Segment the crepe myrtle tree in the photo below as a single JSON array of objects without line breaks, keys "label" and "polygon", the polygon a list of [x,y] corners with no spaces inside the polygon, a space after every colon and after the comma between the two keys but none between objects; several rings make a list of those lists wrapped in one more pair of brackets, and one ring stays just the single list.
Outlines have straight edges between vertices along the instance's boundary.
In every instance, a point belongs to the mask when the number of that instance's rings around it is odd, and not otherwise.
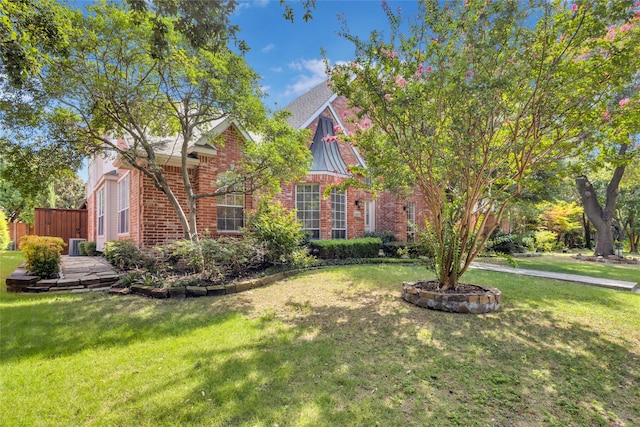
[{"label": "crepe myrtle tree", "polygon": [[[455,288],[498,224],[507,207],[539,172],[576,153],[602,125],[601,115],[605,111],[607,95],[624,84],[638,67],[638,8],[630,2],[582,2],[568,5],[564,2],[479,1],[449,2],[429,0],[421,2],[419,15],[407,21],[383,2],[391,29],[388,36],[374,31],[366,41],[351,34],[346,25],[343,35],[355,44],[356,54],[354,61],[329,68],[330,83],[336,92],[347,97],[356,117],[356,133],[349,138],[362,151],[368,170],[354,170],[371,176],[376,186],[394,190],[417,188],[427,207],[424,240],[435,252],[433,267],[442,290]],[[625,28],[624,38],[609,40],[608,29],[612,23]]]},{"label": "crepe myrtle tree", "polygon": [[[138,170],[151,179],[157,189],[165,194],[179,218],[186,239],[197,239],[197,199],[213,197],[233,192],[277,191],[280,183],[300,178],[305,175],[309,164],[309,151],[306,147],[306,133],[289,128],[281,114],[269,117],[262,103],[258,76],[247,64],[245,60],[228,46],[221,28],[213,39],[199,38],[197,44],[182,31],[180,16],[166,12],[161,15],[146,9],[131,9],[127,3],[101,3],[73,16],[73,31],[68,34],[68,55],[55,57],[41,71],[43,89],[55,106],[53,119],[70,138],[80,140],[79,145],[117,153],[121,161]],[[202,193],[193,185],[188,166],[188,148],[200,138],[205,137],[216,121],[226,118],[233,120],[248,131],[260,134],[256,140],[245,141],[243,160],[218,184],[215,192]],[[158,141],[173,136],[180,149],[182,181],[187,197],[186,205],[181,203],[167,177],[159,153]],[[215,147],[225,142],[212,137],[209,143]],[[125,138],[127,145],[119,143],[120,136]],[[162,28],[160,44],[158,40],[158,28]]]}]

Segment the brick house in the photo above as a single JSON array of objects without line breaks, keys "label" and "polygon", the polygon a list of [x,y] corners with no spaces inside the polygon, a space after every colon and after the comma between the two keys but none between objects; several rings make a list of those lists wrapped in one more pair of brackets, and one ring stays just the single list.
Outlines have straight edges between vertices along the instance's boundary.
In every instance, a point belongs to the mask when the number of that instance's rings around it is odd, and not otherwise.
[{"label": "brick house", "polygon": [[[345,193],[334,191],[327,199],[322,195],[328,184],[340,182],[349,176],[349,165],[364,166],[364,161],[357,149],[335,138],[336,132],[353,131],[354,124],[346,123],[342,118],[348,115],[346,99],[332,93],[325,82],[301,96],[284,108],[292,113],[288,120],[293,127],[311,129],[313,137],[309,145],[313,158],[310,173],[302,182],[283,185],[277,199],[288,209],[297,209],[298,218],[307,232],[315,239],[350,238],[360,237],[367,231],[392,231],[398,240],[403,241],[413,238],[414,224],[423,222],[420,212],[426,210],[418,196],[403,200],[389,193],[379,193],[377,199],[364,190],[348,189]],[[90,159],[88,167],[87,199],[88,211],[88,240],[97,241],[97,250],[102,250],[106,241],[130,239],[143,248],[183,238],[183,231],[173,208],[164,194],[155,188],[151,180],[139,171],[119,161],[115,156],[103,155]],[[201,193],[215,191],[217,176],[234,168],[241,158],[243,142],[254,136],[243,131],[241,125],[224,118],[215,124],[208,137],[197,140],[189,149],[189,169],[195,190]],[[200,232],[208,231],[212,236],[237,235],[244,224],[245,213],[255,207],[255,199],[250,195],[230,194],[225,196],[202,198],[197,201],[197,227]],[[180,138],[167,138],[158,142],[157,156],[175,194],[186,210],[186,193],[182,188],[180,157]],[[224,138],[224,146],[215,148],[209,144],[207,138]],[[117,142],[126,148],[128,141],[124,138]]]}]

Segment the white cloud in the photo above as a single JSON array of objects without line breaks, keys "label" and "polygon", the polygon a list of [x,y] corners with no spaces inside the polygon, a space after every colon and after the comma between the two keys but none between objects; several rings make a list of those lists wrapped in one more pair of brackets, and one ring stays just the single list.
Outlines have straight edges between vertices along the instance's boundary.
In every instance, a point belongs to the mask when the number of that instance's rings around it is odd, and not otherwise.
[{"label": "white cloud", "polygon": [[283,71],[282,67],[271,67],[270,70],[276,73],[279,73]]},{"label": "white cloud", "polygon": [[287,64],[292,70],[304,72],[294,77],[294,82],[291,84],[286,86],[285,96],[298,95],[307,91],[326,80],[325,66],[323,60],[319,59],[303,60],[305,59]]},{"label": "white cloud", "polygon": [[263,85],[265,86],[261,86],[260,89],[263,92],[267,93],[271,88],[271,86],[269,85]]},{"label": "white cloud", "polygon": [[267,53],[274,49],[276,47],[275,44],[271,43],[269,43],[269,44],[262,48],[261,51],[263,53]]},{"label": "white cloud", "polygon": [[237,14],[241,13],[242,10],[247,9],[254,7],[263,8],[267,6],[270,0],[239,0],[235,10],[236,15]]}]

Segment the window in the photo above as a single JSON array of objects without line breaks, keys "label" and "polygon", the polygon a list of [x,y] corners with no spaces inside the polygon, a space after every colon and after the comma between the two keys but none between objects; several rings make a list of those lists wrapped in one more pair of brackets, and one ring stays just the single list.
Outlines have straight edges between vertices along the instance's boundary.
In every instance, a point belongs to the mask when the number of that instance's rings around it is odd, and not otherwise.
[{"label": "window", "polygon": [[346,194],[342,191],[336,191],[335,188],[332,192],[332,239],[346,239]]},{"label": "window", "polygon": [[122,180],[118,184],[118,233],[122,234],[125,233],[129,233],[129,222],[130,194],[130,184],[129,174],[126,174]]},{"label": "window", "polygon": [[415,220],[416,222],[415,213],[415,202],[408,202],[406,207],[407,219],[407,241],[410,242],[415,241],[415,235],[416,227]]},{"label": "window", "polygon": [[302,229],[310,234],[311,239],[320,239],[320,189],[318,184],[302,184],[296,186],[296,199],[297,219],[302,225]]},{"label": "window", "polygon": [[218,231],[237,232],[244,226],[244,208],[245,198],[243,193],[231,193],[230,194],[222,195],[217,197],[217,227]]},{"label": "window", "polygon": [[105,232],[104,228],[105,206],[105,201],[104,197],[105,195],[105,191],[104,187],[98,191],[97,196],[97,232],[98,236],[104,236]]},{"label": "window", "polygon": [[371,200],[364,201],[364,226],[366,232],[375,232],[375,202]]}]

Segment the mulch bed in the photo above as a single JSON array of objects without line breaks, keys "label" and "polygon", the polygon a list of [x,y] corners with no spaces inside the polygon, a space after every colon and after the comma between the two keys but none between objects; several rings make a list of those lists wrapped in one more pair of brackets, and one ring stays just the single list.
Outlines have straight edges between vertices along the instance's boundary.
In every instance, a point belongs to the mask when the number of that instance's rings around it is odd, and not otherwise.
[{"label": "mulch bed", "polygon": [[461,283],[460,282],[456,288],[451,288],[446,290],[442,290],[438,289],[439,283],[438,281],[419,281],[421,282],[416,282],[415,287],[427,291],[449,294],[483,294],[487,291],[482,287],[470,284]]}]

